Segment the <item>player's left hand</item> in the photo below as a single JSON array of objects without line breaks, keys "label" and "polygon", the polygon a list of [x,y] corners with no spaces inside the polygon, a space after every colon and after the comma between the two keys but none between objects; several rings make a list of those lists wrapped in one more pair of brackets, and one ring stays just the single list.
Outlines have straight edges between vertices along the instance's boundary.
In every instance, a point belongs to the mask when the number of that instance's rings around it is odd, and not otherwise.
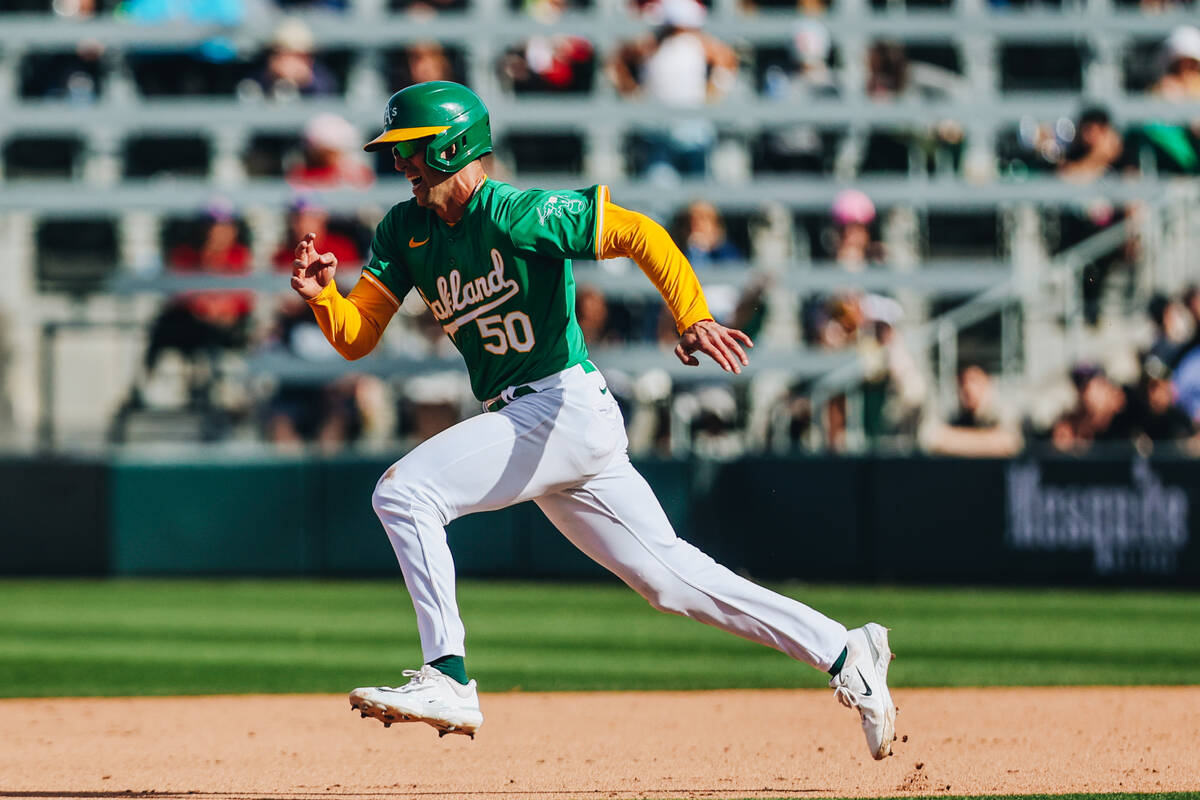
[{"label": "player's left hand", "polygon": [[693,353],[698,351],[704,353],[714,360],[723,370],[737,374],[741,372],[741,367],[750,364],[742,345],[753,348],[754,345],[750,337],[742,331],[726,327],[712,320],[702,320],[693,324],[680,335],[680,340],[675,349],[675,354],[684,365],[698,366],[700,362]]}]

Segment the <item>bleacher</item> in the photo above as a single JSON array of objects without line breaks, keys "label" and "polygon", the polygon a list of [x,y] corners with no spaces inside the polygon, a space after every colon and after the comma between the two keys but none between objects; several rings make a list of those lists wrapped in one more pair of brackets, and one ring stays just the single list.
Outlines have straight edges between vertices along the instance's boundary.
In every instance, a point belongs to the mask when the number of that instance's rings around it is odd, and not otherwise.
[{"label": "bleacher", "polygon": [[[1102,354],[1136,334],[1137,311],[1154,288],[1177,290],[1193,275],[1185,268],[1195,236],[1194,178],[1179,178],[1151,147],[1137,150],[1138,178],[1064,182],[1027,145],[1030,130],[1043,125],[1060,135],[1085,105],[1102,104],[1125,130],[1150,122],[1186,125],[1200,116],[1200,105],[1162,100],[1149,93],[1158,47],[1174,28],[1195,21],[1191,4],[1171,4],[1156,13],[1109,0],[993,5],[975,0],[942,3],[837,1],[824,15],[713,0],[705,29],[737,49],[740,70],[725,97],[689,114],[712,125],[717,134],[703,175],[662,179],[638,173],[639,136],[670,126],[679,113],[617,92],[603,67],[620,44],[653,28],[618,0],[574,4],[550,21],[498,0],[470,0],[463,8],[409,10],[378,0],[351,0],[343,11],[294,9],[334,73],[339,91],[331,97],[271,99],[243,89],[286,14],[270,3],[249,3],[236,26],[179,22],[151,25],[120,19],[103,0],[90,19],[0,6],[0,244],[10,260],[8,289],[0,300],[0,370],[0,423],[12,444],[69,445],[108,440],[137,375],[148,329],[164,299],[186,289],[244,287],[256,293],[259,325],[287,285],[268,261],[285,236],[284,213],[296,194],[282,167],[311,117],[328,111],[349,120],[365,139],[375,134],[404,47],[432,40],[444,45],[456,70],[489,104],[497,147],[494,174],[519,186],[611,186],[613,200],[668,221],[693,199],[715,203],[749,259],[699,269],[704,285],[735,297],[761,282],[768,286],[755,368],[735,392],[744,447],[783,446],[787,397],[855,392],[867,370],[857,349],[830,350],[805,341],[799,314],[808,302],[848,287],[891,296],[905,312],[897,324],[929,382],[925,412],[944,410],[953,392],[954,364],[964,352],[991,365],[1014,403],[1054,379],[1074,359]],[[181,424],[180,438],[256,439],[253,405],[279,380],[322,383],[354,370],[379,376],[400,393],[409,377],[455,370],[454,357],[422,339],[413,316],[401,315],[377,354],[353,366],[251,348],[221,361],[224,380],[245,390],[231,402],[244,410],[228,425]],[[164,268],[170,226],[201,214],[216,195],[229,199],[246,230],[255,265],[249,278],[174,277]],[[1118,208],[1136,208],[1142,247],[1102,299],[1106,329],[1082,326],[1082,269],[1122,247],[1127,235],[1090,250],[1064,231],[1100,199]],[[532,36],[585,36],[596,52],[581,89],[558,94],[518,90],[497,69],[505,53]],[[875,228],[888,256],[863,272],[847,272],[834,265],[825,235],[834,198],[849,186],[866,193],[879,211]],[[595,358],[607,372],[624,373],[631,399],[645,374],[665,371],[677,394],[714,376],[682,367],[660,346],[648,341],[595,347]],[[373,186],[319,191],[319,199],[336,220],[368,230],[391,204],[409,197],[407,183],[376,162]],[[814,93],[778,81],[799,23],[819,23],[828,34],[833,89]],[[153,75],[215,40],[230,51],[198,94],[164,95]],[[867,93],[867,54],[878,40],[902,43],[911,66],[909,90],[883,100]],[[651,302],[655,289],[629,265],[580,264],[576,278],[614,301]],[[50,91],[36,79],[62,63],[88,79]],[[778,139],[800,130],[811,148],[802,159],[781,158]],[[930,132],[945,120],[956,129],[953,148]],[[150,425],[154,436],[168,435],[180,409],[163,409],[167,427]],[[669,415],[686,414],[686,404],[666,403]],[[820,446],[820,436],[807,435],[799,443]]]}]

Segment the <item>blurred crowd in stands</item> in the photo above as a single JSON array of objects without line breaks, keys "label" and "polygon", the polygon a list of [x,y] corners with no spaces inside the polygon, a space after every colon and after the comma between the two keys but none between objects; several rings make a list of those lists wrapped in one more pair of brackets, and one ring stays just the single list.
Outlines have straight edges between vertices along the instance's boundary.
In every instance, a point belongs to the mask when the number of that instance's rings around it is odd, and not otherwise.
[{"label": "blurred crowd in stands", "polygon": [[[634,450],[668,455],[684,447],[715,457],[732,457],[747,451],[811,448],[840,452],[850,450],[849,431],[860,428],[868,446],[920,448],[939,454],[1000,457],[1032,446],[1076,454],[1120,442],[1143,450],[1168,443],[1200,447],[1200,288],[1194,286],[1178,297],[1154,296],[1147,311],[1152,336],[1142,343],[1136,375],[1124,370],[1121,381],[1098,364],[1078,364],[1054,391],[1056,414],[1041,419],[1000,400],[994,363],[964,362],[957,372],[957,407],[931,417],[929,372],[898,331],[905,315],[902,303],[888,293],[846,288],[808,294],[798,305],[776,305],[781,295],[767,290],[771,277],[759,273],[727,285],[718,278],[749,269],[746,259],[780,233],[759,220],[747,220],[738,235],[732,237],[718,208],[699,200],[680,210],[668,230],[696,267],[719,277],[705,288],[715,317],[758,338],[768,325],[790,325],[806,353],[849,353],[863,365],[864,384],[852,397],[842,392],[814,404],[811,380],[730,384],[711,374],[675,380],[662,368],[625,372],[620,358],[605,360],[606,351],[621,345],[659,345],[664,367],[676,335],[672,320],[658,297],[636,293],[608,296],[589,281],[597,267],[579,266],[576,313],[588,343],[626,412]],[[221,387],[229,357],[255,362],[257,355],[285,356],[290,363],[329,364],[338,359],[317,327],[309,309],[286,288],[294,244],[307,232],[315,233],[319,250],[334,252],[343,267],[339,289],[350,290],[369,244],[370,226],[357,218],[335,218],[303,191],[291,203],[270,261],[280,286],[277,295],[226,289],[187,291],[167,301],[149,331],[144,366],[120,415],[184,406],[196,411],[222,410],[282,448],[314,444],[330,450],[355,442],[420,441],[478,410],[448,340],[416,299],[408,298],[380,347],[385,356],[447,358],[446,371],[410,376],[354,371],[332,380],[295,369],[259,376],[258,395],[227,403]],[[248,227],[227,200],[215,199],[200,220],[167,227],[166,268],[176,274],[250,275],[253,270]],[[848,189],[837,196],[819,238],[824,249],[817,268],[856,274],[888,256],[878,236],[876,207],[864,193]],[[159,368],[167,354],[173,358],[170,369]]]},{"label": "blurred crowd in stands", "polygon": [[[993,363],[966,362],[958,369],[958,408],[930,419],[928,368],[900,334],[905,305],[889,293],[851,288],[814,292],[782,306],[767,274],[705,287],[718,320],[758,336],[772,326],[807,352],[854,354],[867,375],[861,393],[811,400],[812,380],[776,384],[676,383],[662,370],[626,374],[602,358],[607,346],[672,343],[675,328],[658,298],[606,294],[579,271],[578,319],[626,412],[633,449],[670,455],[683,442],[713,457],[802,446],[847,451],[858,428],[870,443],[898,442],[943,454],[1001,456],[1039,445],[1072,454],[1114,441],[1145,448],[1165,442],[1192,444],[1200,417],[1200,289],[1152,301],[1149,315],[1155,331],[1134,374],[1120,381],[1096,364],[1078,364],[1069,377],[1070,394],[1052,419],[1017,414],[1000,399]],[[245,276],[263,272],[253,254],[268,253],[281,287],[277,296],[241,290],[194,290],[167,299],[149,330],[141,371],[120,413],[122,421],[158,408],[218,409],[282,448],[424,439],[476,410],[461,369],[395,381],[361,371],[330,382],[298,375],[263,381],[253,396],[231,395],[222,388],[229,358],[273,354],[313,363],[335,358],[305,306],[286,287],[294,243],[308,231],[343,264],[339,288],[348,292],[365,257],[378,208],[353,217],[333,217],[319,203],[321,190],[366,187],[391,176],[391,158],[366,160],[359,146],[374,126],[322,112],[293,136],[252,135],[241,157],[246,176],[283,178],[293,195],[276,237],[264,244],[230,199],[216,197],[200,217],[164,226],[161,250],[165,273]],[[731,96],[753,94],[781,104],[840,97],[847,75],[862,75],[864,96],[877,103],[967,96],[961,53],[953,43],[871,41],[860,69],[847,70],[817,0],[758,0],[744,8],[798,9],[787,46],[754,46],[726,40],[706,23],[709,8],[695,0],[633,0],[629,12],[646,23],[644,33],[604,53],[586,36],[539,33],[503,51],[491,66],[504,90],[515,95],[593,95],[602,82],[618,96],[670,111],[668,126],[632,132],[622,148],[630,174],[656,181],[721,174],[724,132],[701,109]],[[844,178],[873,174],[977,176],[980,169],[1013,178],[1040,172],[1078,183],[1143,174],[1200,175],[1200,124],[1124,123],[1099,104],[1086,103],[1053,120],[1025,119],[996,143],[991,165],[970,164],[962,120],[865,130],[850,147],[844,127],[815,125],[767,126],[731,149],[749,162],[748,174],[803,173]],[[102,42],[82,40],[72,52],[27,53],[20,62],[18,94],[23,98],[97,103],[115,72],[127,76],[141,97],[221,96],[249,104],[346,95],[354,53],[320,46],[319,36],[300,17],[285,17],[256,49],[218,35],[197,48],[137,47],[115,56]],[[728,215],[710,201],[693,201],[664,223],[697,269],[750,270],[750,263],[784,259],[852,274],[933,255],[998,255],[1000,248],[996,213],[928,215],[920,243],[898,253],[886,229],[907,211],[877,207],[865,193],[842,190],[826,212],[801,214],[776,206]],[[23,0],[6,4],[6,11],[50,11],[66,18],[108,14],[140,23],[183,19],[232,28],[262,12],[346,11],[348,0]],[[1182,26],[1126,57],[1123,88],[1171,103],[1200,102],[1200,28]],[[1081,89],[1084,52],[1068,45],[1005,45],[998,59],[1000,90]],[[469,81],[468,55],[457,45],[427,41],[384,51],[380,64],[387,89],[438,79]],[[124,177],[210,173],[208,143],[191,136],[147,136],[124,143]],[[529,142],[500,141],[493,173],[581,172],[581,146],[552,131]],[[454,352],[435,322],[409,297],[380,348],[392,356],[447,357]],[[1100,200],[1080,210],[1061,212],[1054,249],[1061,250],[1138,212]],[[13,139],[4,148],[8,177],[62,176],[62,164],[41,165],[33,148]],[[1088,320],[1095,323],[1107,282],[1128,259],[1118,257],[1093,266],[1086,274]],[[464,9],[468,0],[388,0],[392,13],[427,15]],[[550,22],[569,8],[567,0],[515,0],[513,9]],[[1141,0],[1148,10],[1175,2]]]},{"label": "blurred crowd in stands", "polygon": [[[972,162],[963,120],[935,118],[923,125],[882,125],[853,134],[840,125],[770,125],[751,133],[722,130],[699,110],[727,98],[757,95],[782,104],[840,96],[848,75],[861,75],[863,95],[877,103],[970,98],[961,43],[878,39],[868,43],[862,64],[848,70],[815,0],[800,1],[787,46],[724,40],[707,22],[708,8],[696,0],[633,1],[629,11],[645,23],[645,34],[602,50],[591,39],[577,34],[538,33],[504,50],[488,68],[513,95],[592,95],[603,81],[620,96],[672,111],[670,125],[631,131],[622,149],[632,173],[665,179],[722,172],[721,143],[734,142],[729,151],[750,154],[751,172],[802,172],[840,176],[871,173],[954,174],[977,177],[1057,171],[1067,178],[1084,181],[1134,170],[1190,175],[1200,171],[1200,127],[1144,121],[1123,124],[1097,105],[1075,118],[1025,119],[1001,136],[988,163]],[[283,17],[268,42],[255,44],[222,35],[192,47],[134,45],[121,52],[84,36],[73,51],[30,52],[21,57],[18,93],[25,98],[64,98],[76,103],[96,102],[118,75],[143,97],[222,96],[249,103],[347,95],[354,70],[362,68],[357,52],[343,47],[322,47],[317,34],[299,17]],[[346,11],[346,0],[118,0],[26,0],[5,10],[50,10],[65,17],[107,13],[142,23],[185,19],[229,28],[282,11]],[[1173,103],[1194,103],[1200,96],[1200,28],[1183,24],[1163,40],[1136,40],[1121,57],[1122,89]],[[1078,43],[1024,43],[1017,39],[997,45],[998,90],[1082,92],[1088,52]],[[472,64],[462,45],[430,40],[384,50],[380,65],[388,89],[435,78],[469,82]],[[578,137],[566,129],[506,144],[517,167],[528,149],[538,154],[537,171],[579,171]],[[459,0],[391,0],[394,13],[416,14],[463,8]],[[539,20],[553,20],[567,8],[566,0],[526,0],[513,8]],[[255,147],[282,147],[262,137],[246,156],[249,170],[272,160]],[[384,175],[390,164],[380,160],[373,166]]]}]

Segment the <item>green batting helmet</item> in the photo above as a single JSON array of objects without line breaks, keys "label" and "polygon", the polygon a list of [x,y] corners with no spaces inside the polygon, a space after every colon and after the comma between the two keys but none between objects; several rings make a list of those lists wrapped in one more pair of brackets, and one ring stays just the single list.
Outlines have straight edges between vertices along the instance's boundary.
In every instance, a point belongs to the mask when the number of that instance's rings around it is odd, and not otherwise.
[{"label": "green batting helmet", "polygon": [[373,151],[402,142],[433,136],[426,150],[426,163],[433,169],[446,173],[456,172],[470,162],[492,151],[492,143],[488,111],[480,97],[463,85],[447,81],[430,81],[410,86],[394,94],[388,102],[385,112],[385,129],[379,136],[364,146],[364,150]]}]

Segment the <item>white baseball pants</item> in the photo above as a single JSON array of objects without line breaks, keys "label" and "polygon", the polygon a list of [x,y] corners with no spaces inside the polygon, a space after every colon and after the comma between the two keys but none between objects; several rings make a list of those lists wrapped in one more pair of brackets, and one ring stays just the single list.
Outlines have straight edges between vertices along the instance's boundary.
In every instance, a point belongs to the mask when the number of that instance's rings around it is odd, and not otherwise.
[{"label": "white baseball pants", "polygon": [[[659,610],[686,616],[772,648],[826,671],[843,651],[847,637],[845,626],[796,601],[770,591],[726,569],[692,545],[678,538],[648,484],[629,462],[623,418],[600,373],[577,366],[528,385],[538,391],[518,398],[499,411],[470,418],[427,440],[390,467],[378,481],[372,504],[387,532],[414,603],[425,663],[446,655],[465,655],[465,631],[456,602],[455,569],[444,526],[460,516],[534,500],[554,525],[581,551],[614,573]],[[512,386],[501,397],[512,399]]]}]

